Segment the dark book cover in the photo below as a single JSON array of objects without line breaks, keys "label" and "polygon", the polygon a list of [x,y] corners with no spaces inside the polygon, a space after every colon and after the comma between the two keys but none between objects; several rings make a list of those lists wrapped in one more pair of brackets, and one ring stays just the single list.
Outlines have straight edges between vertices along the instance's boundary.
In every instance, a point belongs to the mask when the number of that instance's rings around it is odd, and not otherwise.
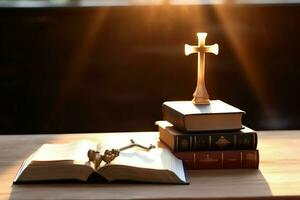
[{"label": "dark book cover", "polygon": [[227,131],[208,132],[204,132],[196,133],[198,132],[189,133],[185,133],[174,128],[172,124],[166,121],[159,121],[155,123],[159,126],[160,140],[168,145],[171,150],[175,152],[197,151],[212,150],[247,150],[256,149],[257,145],[257,133],[253,130],[249,128],[244,126],[241,130]]}]

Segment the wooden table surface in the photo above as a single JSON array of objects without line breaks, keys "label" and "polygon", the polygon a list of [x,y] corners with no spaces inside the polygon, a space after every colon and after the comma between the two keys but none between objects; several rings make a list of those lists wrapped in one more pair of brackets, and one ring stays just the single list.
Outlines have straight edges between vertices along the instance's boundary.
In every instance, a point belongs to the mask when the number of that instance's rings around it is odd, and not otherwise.
[{"label": "wooden table surface", "polygon": [[[82,139],[89,139],[96,140],[100,138],[102,134],[77,134],[43,135],[0,135],[0,199],[168,199],[172,198],[193,199],[255,199],[259,198],[266,199],[272,198],[273,199],[300,199],[300,131],[262,131],[258,132],[260,156],[260,165],[259,170],[203,170],[187,171],[190,177],[190,185],[165,185],[143,184],[39,184],[17,185],[12,184],[14,178],[23,160],[29,156],[34,151],[43,143],[64,143]],[[142,136],[149,139],[158,137],[158,132],[128,133],[123,137],[133,138]]]}]

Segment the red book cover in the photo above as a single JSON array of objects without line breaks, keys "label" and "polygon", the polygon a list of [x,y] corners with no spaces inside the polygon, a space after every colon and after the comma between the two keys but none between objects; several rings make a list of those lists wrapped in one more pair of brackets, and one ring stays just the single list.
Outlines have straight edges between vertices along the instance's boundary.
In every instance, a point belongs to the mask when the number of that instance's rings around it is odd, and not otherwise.
[{"label": "red book cover", "polygon": [[226,169],[231,168],[229,169],[240,168],[258,168],[259,162],[259,154],[258,150],[237,150],[233,151],[210,151],[188,152],[175,152],[174,155],[183,161],[185,165],[186,169]]}]

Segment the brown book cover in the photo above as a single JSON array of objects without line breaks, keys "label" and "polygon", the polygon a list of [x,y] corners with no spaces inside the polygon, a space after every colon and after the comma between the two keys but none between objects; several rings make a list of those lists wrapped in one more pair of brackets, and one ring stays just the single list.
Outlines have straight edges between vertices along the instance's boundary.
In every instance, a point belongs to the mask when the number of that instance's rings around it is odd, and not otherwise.
[{"label": "brown book cover", "polygon": [[236,150],[234,151],[209,151],[187,152],[174,152],[175,156],[183,161],[186,169],[224,169],[247,168],[259,168],[259,150]]}]

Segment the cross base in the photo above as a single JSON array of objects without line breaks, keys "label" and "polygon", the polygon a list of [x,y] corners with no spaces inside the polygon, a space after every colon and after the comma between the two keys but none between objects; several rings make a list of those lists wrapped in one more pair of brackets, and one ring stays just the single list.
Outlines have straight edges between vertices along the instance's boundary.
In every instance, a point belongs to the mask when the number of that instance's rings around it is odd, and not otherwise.
[{"label": "cross base", "polygon": [[192,101],[193,104],[197,105],[201,104],[199,105],[203,104],[201,105],[206,104],[210,104],[209,99],[208,98],[194,97]]}]

